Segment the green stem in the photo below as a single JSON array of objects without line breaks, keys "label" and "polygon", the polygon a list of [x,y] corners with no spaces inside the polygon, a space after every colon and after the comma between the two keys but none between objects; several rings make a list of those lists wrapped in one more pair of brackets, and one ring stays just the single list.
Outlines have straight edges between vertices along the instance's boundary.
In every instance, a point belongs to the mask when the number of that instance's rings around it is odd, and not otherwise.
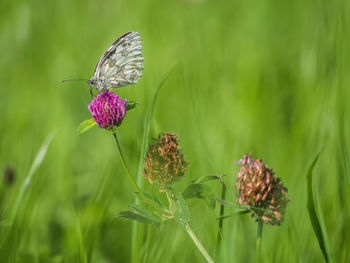
[{"label": "green stem", "polygon": [[113,135],[115,139],[119,153],[120,153],[121,161],[124,169],[133,185],[138,193],[139,193],[143,200],[155,210],[161,214],[168,216],[171,214],[168,211],[162,210],[158,208],[149,201],[145,196],[142,191],[133,178],[127,166],[118,140],[117,136],[115,132],[113,132]]},{"label": "green stem", "polygon": [[187,233],[188,233],[199,250],[205,258],[206,259],[208,263],[214,263],[213,259],[210,256],[201,243],[198,238],[195,234],[192,229],[188,224],[186,228]]},{"label": "green stem", "polygon": [[[218,226],[217,240],[216,251],[216,258],[218,259],[220,255],[221,243],[222,238],[222,234],[224,215],[224,206],[225,205],[221,204],[220,209],[220,214]],[[222,185],[222,189],[221,198],[223,200],[225,200],[226,194],[226,186],[223,181],[221,181]]]},{"label": "green stem", "polygon": [[142,191],[137,184],[133,178],[131,174],[129,169],[128,168],[125,160],[120,146],[119,141],[115,132],[113,132],[113,135],[116,142],[117,146],[121,159],[122,164],[124,169],[128,176],[131,182],[135,188],[136,190],[145,201],[147,201],[147,200]]},{"label": "green stem", "polygon": [[263,220],[260,218],[258,218],[258,226],[256,242],[256,262],[261,262],[261,254],[262,240],[263,224]]},{"label": "green stem", "polygon": [[168,207],[169,211],[171,211],[172,214],[174,210],[174,193],[168,192],[166,192],[167,200],[168,198],[169,208]]}]

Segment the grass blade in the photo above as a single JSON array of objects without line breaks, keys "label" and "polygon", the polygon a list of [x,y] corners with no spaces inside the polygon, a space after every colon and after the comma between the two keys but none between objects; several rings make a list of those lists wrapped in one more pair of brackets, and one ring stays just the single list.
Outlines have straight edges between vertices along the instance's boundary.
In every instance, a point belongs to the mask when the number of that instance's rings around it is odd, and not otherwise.
[{"label": "grass blade", "polygon": [[43,161],[45,156],[47,152],[47,150],[53,139],[55,135],[54,133],[50,133],[46,138],[43,143],[32,164],[28,174],[20,189],[19,194],[18,196],[12,212],[11,219],[12,223],[15,218],[20,205],[22,201],[24,195],[32,180],[32,178],[35,173]]},{"label": "grass blade", "polygon": [[[160,83],[155,89],[152,96],[151,100],[148,105],[144,124],[143,135],[141,146],[140,157],[138,171],[136,177],[136,182],[141,188],[143,184],[143,179],[142,172],[144,164],[144,158],[146,150],[148,143],[148,138],[150,126],[151,116],[152,118],[153,109],[157,99],[160,90],[163,86],[166,81],[175,68],[176,63],[168,72]],[[139,226],[137,222],[133,222],[132,233],[132,262],[139,262],[139,251],[138,247],[140,242],[137,241],[139,233]],[[140,201],[136,197],[135,204],[139,204]]]},{"label": "grass blade", "polygon": [[318,160],[320,152],[319,152],[310,166],[307,173],[307,206],[309,214],[313,229],[317,238],[319,246],[322,252],[326,262],[333,262],[332,254],[330,248],[329,241],[326,233],[327,233],[321,217],[319,218],[317,214],[317,210],[316,209],[317,205],[313,197],[314,196],[313,189],[313,170]]},{"label": "grass blade", "polygon": [[168,72],[160,83],[156,88],[153,93],[152,97],[147,109],[146,116],[144,124],[143,136],[142,140],[140,157],[138,170],[137,177],[137,185],[142,185],[143,180],[142,182],[143,177],[142,176],[142,172],[144,164],[144,158],[148,142],[148,138],[150,125],[150,121],[152,116],[153,110],[155,104],[160,90],[173,71],[176,65],[176,63]]},{"label": "grass blade", "polygon": [[225,216],[221,216],[216,218],[216,220],[219,220],[229,218],[237,215],[241,215],[246,214],[252,211],[248,210],[247,208],[246,210],[244,209],[240,210],[237,211],[237,212],[230,214],[229,214]]}]

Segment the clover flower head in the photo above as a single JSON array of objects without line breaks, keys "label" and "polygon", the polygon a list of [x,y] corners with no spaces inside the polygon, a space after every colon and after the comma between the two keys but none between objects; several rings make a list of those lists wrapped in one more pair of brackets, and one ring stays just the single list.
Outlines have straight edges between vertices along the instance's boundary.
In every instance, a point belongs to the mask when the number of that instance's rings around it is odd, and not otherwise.
[{"label": "clover flower head", "polygon": [[156,183],[160,185],[160,192],[168,192],[171,188],[172,183],[177,180],[184,176],[185,171],[188,163],[185,161],[181,150],[178,145],[177,137],[178,135],[167,132],[165,133],[161,133],[155,141],[155,143],[150,145],[147,153],[145,157],[145,167],[143,173],[144,176],[151,184]]},{"label": "clover flower head", "polygon": [[97,97],[93,98],[91,102],[88,107],[94,119],[98,125],[102,128],[109,130],[119,126],[124,118],[126,113],[126,108],[129,102],[125,99],[122,99],[113,92],[108,90],[102,93],[99,93]]},{"label": "clover flower head", "polygon": [[236,162],[237,163],[242,165],[237,174],[236,185],[238,196],[238,202],[242,205],[248,206],[252,212],[252,216],[256,216],[260,219],[264,220],[267,224],[274,225],[279,225],[283,221],[283,217],[285,212],[286,206],[289,201],[286,196],[288,190],[282,183],[280,178],[274,177],[274,172],[267,165],[263,163],[261,159],[254,160],[249,153],[249,155],[244,155],[244,158]]}]

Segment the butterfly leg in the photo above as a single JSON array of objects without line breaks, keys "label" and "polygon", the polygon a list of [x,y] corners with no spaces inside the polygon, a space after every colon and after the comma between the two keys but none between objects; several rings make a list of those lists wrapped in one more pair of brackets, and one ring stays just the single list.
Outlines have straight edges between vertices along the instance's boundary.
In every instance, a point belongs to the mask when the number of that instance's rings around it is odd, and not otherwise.
[{"label": "butterfly leg", "polygon": [[93,96],[93,91],[92,93],[93,89],[93,88],[91,84],[89,83],[88,83],[90,88],[89,90],[91,97],[92,100]]},{"label": "butterfly leg", "polygon": [[89,90],[91,97],[92,98],[93,98],[92,87],[90,85],[90,90]]}]

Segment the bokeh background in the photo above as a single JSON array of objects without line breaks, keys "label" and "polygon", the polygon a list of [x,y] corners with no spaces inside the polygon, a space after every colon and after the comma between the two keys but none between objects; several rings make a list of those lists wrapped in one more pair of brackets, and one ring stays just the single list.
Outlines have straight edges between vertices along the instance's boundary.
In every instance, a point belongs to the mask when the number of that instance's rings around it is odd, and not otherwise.
[{"label": "bokeh background", "polygon": [[[111,0],[89,1],[2,0],[0,4],[0,69],[1,75],[0,98],[0,168],[2,177],[9,168],[14,170],[14,180],[2,179],[0,197],[0,262],[166,262],[204,262],[202,255],[197,251],[186,232],[174,223],[169,223],[161,232],[152,226],[141,226],[145,234],[136,249],[132,249],[132,222],[114,216],[134,201],[133,189],[124,172],[111,134],[97,127],[78,137],[76,131],[82,121],[91,117],[87,107],[90,101],[87,85],[83,82],[59,83],[65,78],[91,78],[96,63],[106,48],[118,37],[128,31],[139,31],[143,41],[144,75],[137,84],[117,90],[118,95],[139,102],[137,108],[129,112],[118,133],[127,161],[135,178],[138,167],[146,110],[154,90],[175,63],[175,68],[160,91],[150,125],[149,139],[164,131],[178,133],[185,156],[190,163],[186,176],[176,187],[179,191],[190,181],[207,174],[226,174],[227,200],[235,202],[235,175],[239,167],[234,162],[245,153],[252,152],[254,158],[260,157],[272,168],[288,188],[290,201],[283,225],[276,227],[264,226],[263,241],[263,257],[266,262],[320,262],[324,260],[311,225],[306,205],[307,196],[306,177],[308,167],[319,151],[323,149],[314,171],[315,180],[314,187],[319,213],[323,219],[334,258],[338,262],[350,262],[350,216],[349,103],[349,19],[350,3],[344,0],[324,1],[305,1],[253,0],[239,1],[185,0],[115,1]],[[225,219],[220,262],[254,262],[257,224],[246,214]],[[211,254],[215,251],[218,209],[212,210],[201,200],[189,201],[195,232]],[[20,188],[43,141],[50,132],[56,133],[43,162],[35,174],[20,204],[15,222],[9,222]],[[144,190],[161,195],[142,179]],[[220,184],[211,184],[213,194],[220,196]],[[226,213],[234,213],[234,208],[228,207]]]}]

